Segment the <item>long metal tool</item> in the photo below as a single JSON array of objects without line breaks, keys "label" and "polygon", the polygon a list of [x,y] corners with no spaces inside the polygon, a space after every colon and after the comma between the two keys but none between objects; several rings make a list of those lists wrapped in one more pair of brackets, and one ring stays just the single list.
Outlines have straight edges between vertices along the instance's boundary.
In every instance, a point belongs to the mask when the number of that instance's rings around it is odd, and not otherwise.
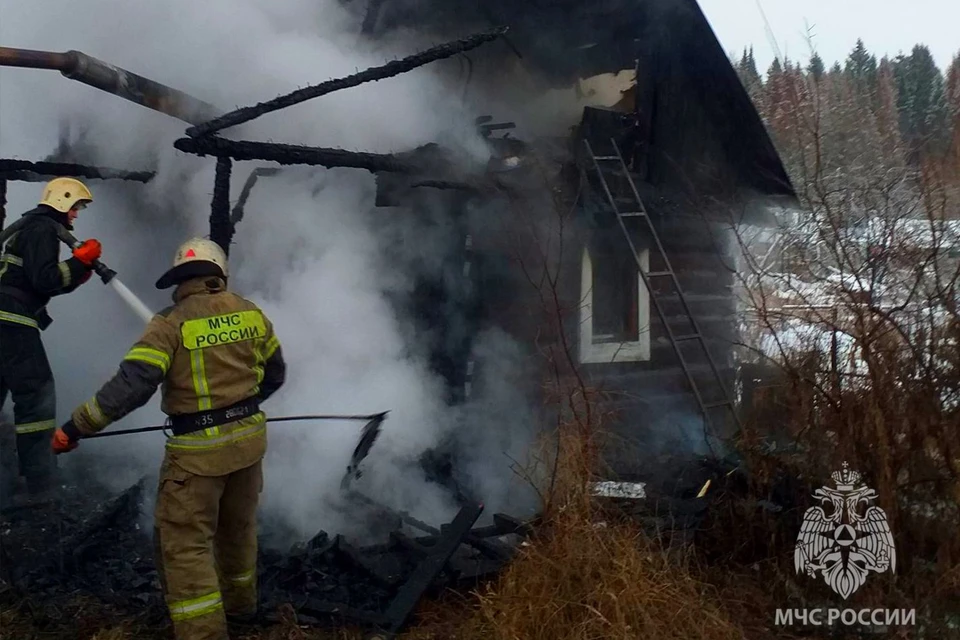
[{"label": "long metal tool", "polygon": [[[266,422],[280,422],[322,420],[362,420],[367,422],[362,429],[358,442],[352,454],[344,476],[341,481],[341,490],[347,490],[352,482],[361,478],[360,463],[366,458],[380,434],[382,425],[389,411],[385,411],[376,414],[364,415],[301,415],[267,418]],[[145,427],[84,436],[81,440],[109,437],[159,431],[165,430],[167,425]]]},{"label": "long metal tool", "polygon": [[[383,420],[389,411],[385,411],[380,413],[367,415],[304,415],[286,416],[267,418],[266,423],[277,422],[323,420],[368,421]],[[169,428],[167,425],[158,425],[101,433],[82,437],[83,440],[161,431]]]}]

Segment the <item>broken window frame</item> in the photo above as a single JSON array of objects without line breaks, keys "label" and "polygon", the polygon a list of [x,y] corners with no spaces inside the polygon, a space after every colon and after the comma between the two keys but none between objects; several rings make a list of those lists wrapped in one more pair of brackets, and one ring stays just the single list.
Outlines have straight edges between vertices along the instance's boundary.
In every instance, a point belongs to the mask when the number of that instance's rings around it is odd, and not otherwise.
[{"label": "broken window frame", "polygon": [[[650,296],[639,270],[635,270],[637,287],[634,312],[637,331],[635,340],[611,341],[598,341],[594,331],[594,258],[591,254],[590,245],[585,245],[581,255],[581,270],[579,324],[579,360],[581,364],[594,364],[628,362],[644,362],[650,360]],[[644,273],[649,272],[649,250],[641,247],[638,251],[638,257]],[[598,253],[594,248],[593,255]]]}]

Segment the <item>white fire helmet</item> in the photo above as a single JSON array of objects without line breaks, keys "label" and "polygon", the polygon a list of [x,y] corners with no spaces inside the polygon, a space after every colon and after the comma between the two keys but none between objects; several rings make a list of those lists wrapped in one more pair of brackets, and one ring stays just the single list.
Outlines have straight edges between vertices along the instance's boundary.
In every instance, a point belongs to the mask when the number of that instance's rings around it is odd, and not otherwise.
[{"label": "white fire helmet", "polygon": [[164,289],[190,278],[204,276],[216,276],[226,279],[228,275],[227,255],[217,243],[207,239],[196,237],[188,240],[180,246],[174,258],[172,268],[165,273],[156,283],[157,289]]}]

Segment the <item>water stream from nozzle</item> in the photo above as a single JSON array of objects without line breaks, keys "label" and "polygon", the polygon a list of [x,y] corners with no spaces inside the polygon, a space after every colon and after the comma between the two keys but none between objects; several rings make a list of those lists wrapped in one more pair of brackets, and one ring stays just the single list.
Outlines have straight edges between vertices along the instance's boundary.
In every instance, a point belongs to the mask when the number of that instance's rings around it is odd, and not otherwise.
[{"label": "water stream from nozzle", "polygon": [[114,276],[108,283],[118,294],[124,301],[145,323],[149,323],[154,314],[149,309],[118,277]]}]

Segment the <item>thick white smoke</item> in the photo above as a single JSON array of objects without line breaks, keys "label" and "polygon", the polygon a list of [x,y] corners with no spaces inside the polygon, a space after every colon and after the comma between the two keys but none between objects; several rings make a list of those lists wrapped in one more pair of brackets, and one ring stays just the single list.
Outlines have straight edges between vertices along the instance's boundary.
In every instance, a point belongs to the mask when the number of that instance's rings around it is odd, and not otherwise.
[{"label": "thick white smoke", "polygon": [[[376,218],[393,213],[373,210],[374,179],[362,170],[296,168],[258,182],[238,228],[231,260],[231,289],[260,303],[276,325],[289,365],[288,384],[267,406],[268,414],[391,412],[371,459],[366,489],[377,498],[435,522],[453,514],[449,493],[426,481],[414,458],[453,429],[470,428],[474,457],[463,465],[491,511],[518,498],[507,456],[519,458],[532,424],[514,385],[488,385],[492,395],[456,412],[443,404],[440,383],[429,371],[383,292],[410,286],[383,258],[384,235],[378,232]],[[249,0],[172,0],[148,3],[90,0],[81,7],[65,0],[31,3],[0,0],[0,41],[6,46],[59,51],[73,48],[187,92],[226,110],[261,101],[304,85],[344,75],[427,46],[412,37],[374,45],[358,38],[358,23],[333,0],[289,0],[266,3]],[[96,200],[75,225],[78,237],[97,237],[105,244],[103,259],[155,311],[169,304],[168,292],[155,291],[152,283],[166,267],[177,244],[191,234],[206,234],[215,162],[175,152],[171,143],[183,135],[186,124],[65,78],[55,71],[0,68],[0,157],[40,160],[55,148],[62,123],[69,123],[87,162],[127,169],[159,169],[158,176],[147,186],[90,180]],[[465,111],[459,98],[429,66],[399,77],[334,94],[268,116],[230,132],[230,136],[381,152],[405,150],[435,139],[483,162],[485,150],[470,128],[475,113]],[[349,526],[332,506],[360,424],[331,423],[281,424],[271,428],[263,512],[302,535]],[[110,290],[94,279],[75,294],[54,300],[49,309],[56,320],[43,336],[57,381],[60,421],[111,375],[143,324]],[[60,463],[65,468],[88,469],[120,488],[160,465],[162,435],[138,435],[88,442]],[[523,358],[522,349],[505,336],[491,332],[476,347],[492,361],[501,381]],[[7,223],[36,204],[40,185],[10,183]],[[111,429],[162,423],[158,397]],[[255,163],[235,163],[232,194],[234,198]],[[428,245],[409,249],[429,253]]]}]

